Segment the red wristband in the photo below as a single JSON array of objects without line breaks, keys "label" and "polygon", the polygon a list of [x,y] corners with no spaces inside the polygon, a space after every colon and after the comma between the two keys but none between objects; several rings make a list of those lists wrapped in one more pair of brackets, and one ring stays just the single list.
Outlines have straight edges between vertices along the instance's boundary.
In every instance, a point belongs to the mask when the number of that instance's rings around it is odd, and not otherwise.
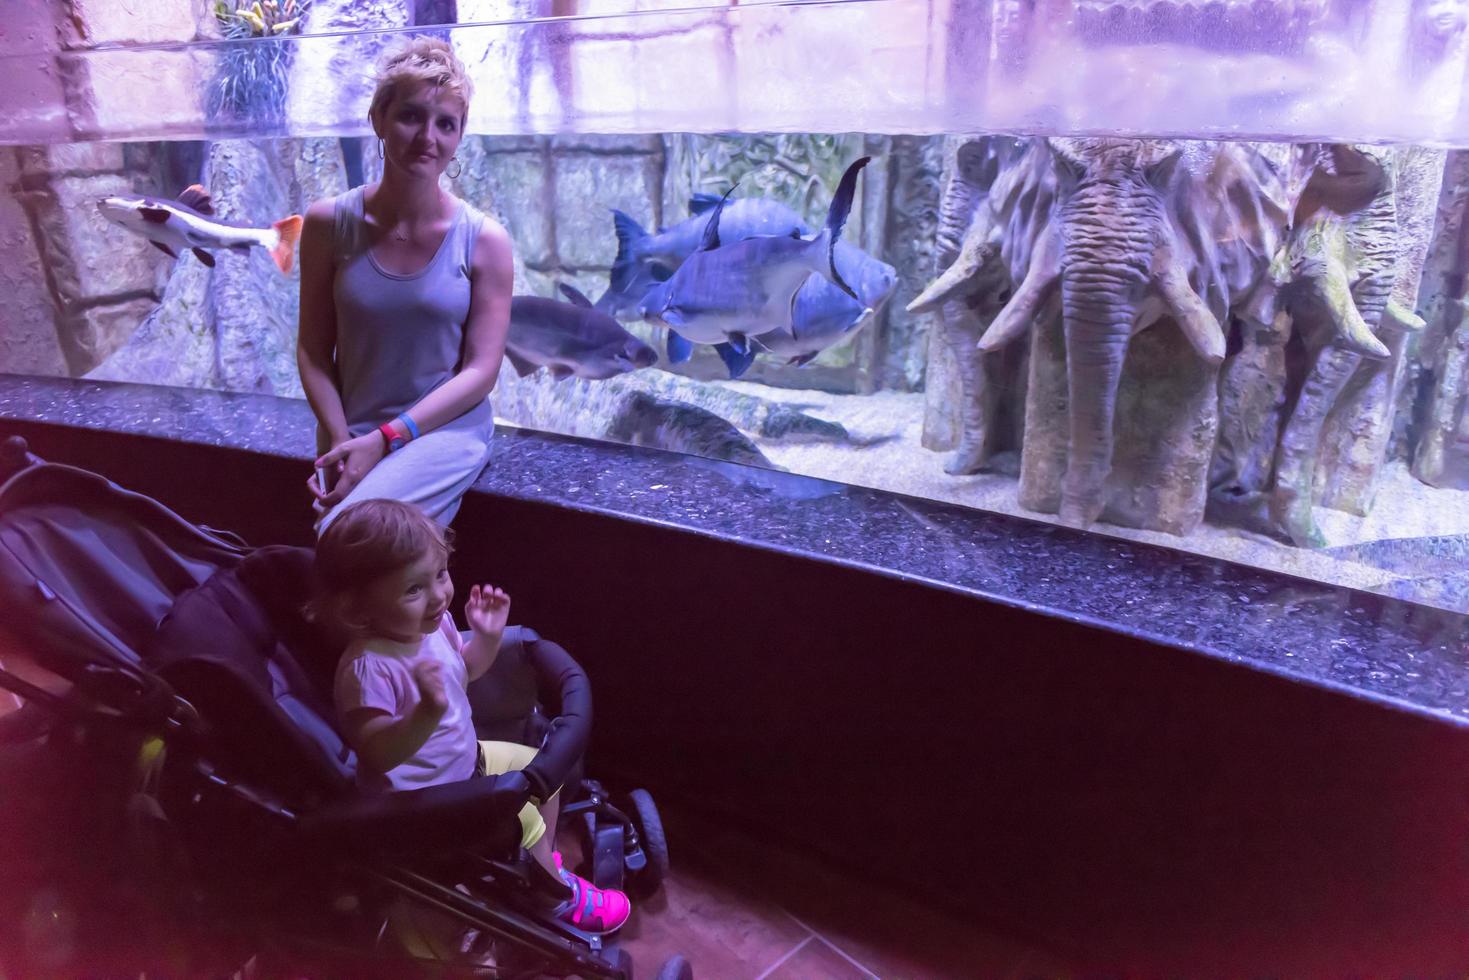
[{"label": "red wristband", "polygon": [[396,432],[390,423],[385,423],[377,429],[384,439],[386,452],[390,453],[402,447],[408,440]]}]

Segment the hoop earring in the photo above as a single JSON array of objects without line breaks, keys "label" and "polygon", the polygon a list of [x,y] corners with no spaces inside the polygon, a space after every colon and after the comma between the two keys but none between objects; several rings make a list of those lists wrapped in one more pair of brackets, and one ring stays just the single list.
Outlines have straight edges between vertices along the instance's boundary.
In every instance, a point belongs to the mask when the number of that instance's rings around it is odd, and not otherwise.
[{"label": "hoop earring", "polygon": [[447,167],[445,173],[451,180],[458,179],[462,171],[462,165],[457,159],[457,155],[451,158],[451,166],[455,167],[454,172],[449,173]]},{"label": "hoop earring", "polygon": [[379,156],[380,160],[385,160],[385,144],[383,139],[379,137],[378,144]]}]

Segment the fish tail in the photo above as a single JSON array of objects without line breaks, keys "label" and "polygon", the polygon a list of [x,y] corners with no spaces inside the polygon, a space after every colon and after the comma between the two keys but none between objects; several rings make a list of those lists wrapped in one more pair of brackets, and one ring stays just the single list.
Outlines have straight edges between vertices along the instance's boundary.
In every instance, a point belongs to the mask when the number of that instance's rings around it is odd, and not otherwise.
[{"label": "fish tail", "polygon": [[273,223],[272,228],[277,237],[277,243],[270,248],[270,253],[273,260],[284,275],[289,275],[294,266],[295,249],[300,237],[303,221],[301,215],[292,215]]},{"label": "fish tail", "polygon": [[837,269],[835,261],[835,247],[850,213],[855,196],[856,181],[861,170],[870,161],[870,157],[863,157],[856,161],[844,172],[831,203],[823,234],[815,240],[822,243],[825,252],[823,273],[836,285],[855,299],[857,295],[843,279]]},{"label": "fish tail", "polygon": [[618,244],[618,249],[609,274],[609,291],[624,292],[631,287],[634,273],[640,256],[640,243],[649,237],[648,232],[644,229],[630,216],[619,210],[613,209],[614,227]]}]

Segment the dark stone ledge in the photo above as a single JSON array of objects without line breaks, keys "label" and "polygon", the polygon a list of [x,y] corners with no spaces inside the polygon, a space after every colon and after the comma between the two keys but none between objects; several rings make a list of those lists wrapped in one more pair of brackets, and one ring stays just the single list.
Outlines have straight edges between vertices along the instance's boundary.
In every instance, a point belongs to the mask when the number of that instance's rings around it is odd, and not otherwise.
[{"label": "dark stone ledge", "polygon": [[[1182,552],[927,500],[686,456],[504,427],[495,434],[493,458],[473,491],[665,526],[738,544],[852,567],[1128,635],[1330,689],[1462,726],[1469,725],[1469,672],[1465,617],[1405,601],[1323,584]],[[155,437],[300,459],[305,480],[315,426],[306,402],[258,395],[0,374],[0,422],[14,420]]]}]

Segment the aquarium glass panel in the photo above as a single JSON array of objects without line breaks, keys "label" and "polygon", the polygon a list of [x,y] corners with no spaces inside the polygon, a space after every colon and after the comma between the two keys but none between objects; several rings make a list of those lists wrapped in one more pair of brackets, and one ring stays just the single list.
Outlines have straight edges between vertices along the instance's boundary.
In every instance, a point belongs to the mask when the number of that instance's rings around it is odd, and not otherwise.
[{"label": "aquarium glass panel", "polygon": [[[493,405],[502,424],[751,464],[1072,526],[1469,611],[1469,327],[1463,316],[1469,269],[1469,154],[1463,145],[1464,5],[1458,2],[1042,0],[906,0],[749,4],[386,2],[225,0],[206,9],[181,0],[121,19],[110,4],[79,5],[81,20],[59,26],[45,5],[27,5],[4,35],[0,162],[0,279],[7,301],[0,370],[303,397],[295,360],[300,274],[275,249],[277,222],[382,175],[381,149],[365,121],[375,58],[406,36],[427,32],[449,39],[477,86],[465,138],[442,186],[502,223],[513,243],[517,310]],[[116,203],[144,194],[179,204],[192,184],[206,187],[221,227],[196,248],[168,247]]]},{"label": "aquarium glass panel", "polygon": [[468,128],[477,133],[819,132],[831,130],[928,134],[971,131],[1462,143],[1469,132],[1463,97],[1469,0],[813,0],[740,4],[502,0],[269,0],[215,0],[203,17],[181,0],[150,4],[142,14],[96,0],[79,3],[79,22],[56,25],[46,4],[16,4],[18,17],[0,41],[0,69],[8,83],[0,101],[0,142],[109,139],[171,139],[364,133],[372,61],[399,30],[455,16],[458,26],[442,25],[482,91],[503,95],[477,101]]}]

